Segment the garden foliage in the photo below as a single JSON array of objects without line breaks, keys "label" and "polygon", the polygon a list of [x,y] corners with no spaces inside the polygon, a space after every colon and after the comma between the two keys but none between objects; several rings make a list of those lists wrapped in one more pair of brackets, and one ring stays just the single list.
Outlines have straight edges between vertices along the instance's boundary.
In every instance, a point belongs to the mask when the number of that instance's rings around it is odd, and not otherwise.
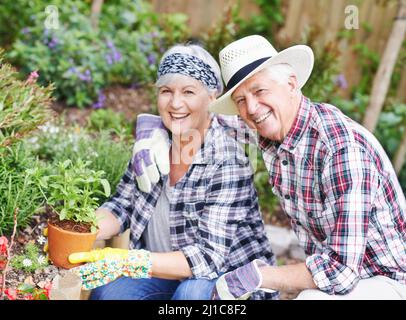
[{"label": "garden foliage", "polygon": [[[90,4],[79,0],[54,1],[53,5],[58,8],[59,24],[57,29],[47,28],[43,25],[49,14],[44,10],[50,2],[36,0],[34,6],[23,15],[30,13],[30,17],[25,17],[26,23],[12,44],[7,57],[26,74],[31,70],[40,70],[39,82],[43,84],[55,83],[55,97],[61,100],[65,100],[67,104],[82,107],[93,105],[96,109],[103,106],[103,88],[112,84],[141,85],[155,81],[157,64],[160,57],[170,44],[184,40],[186,36],[186,18],[182,15],[164,15],[160,20],[147,2],[126,0],[106,1],[103,7],[98,30],[92,27],[89,17]],[[2,5],[12,11],[14,6]]]}]

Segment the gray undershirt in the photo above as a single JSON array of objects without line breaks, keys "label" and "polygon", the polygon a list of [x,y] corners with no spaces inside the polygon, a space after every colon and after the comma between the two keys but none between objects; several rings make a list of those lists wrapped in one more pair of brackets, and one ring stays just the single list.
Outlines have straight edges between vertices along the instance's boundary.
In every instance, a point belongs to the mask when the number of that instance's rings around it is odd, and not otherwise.
[{"label": "gray undershirt", "polygon": [[170,241],[170,225],[169,221],[170,205],[169,201],[173,187],[169,187],[169,178],[164,186],[160,196],[158,199],[157,204],[148,224],[143,233],[143,239],[146,246],[146,250],[153,252],[168,252],[172,251]]}]

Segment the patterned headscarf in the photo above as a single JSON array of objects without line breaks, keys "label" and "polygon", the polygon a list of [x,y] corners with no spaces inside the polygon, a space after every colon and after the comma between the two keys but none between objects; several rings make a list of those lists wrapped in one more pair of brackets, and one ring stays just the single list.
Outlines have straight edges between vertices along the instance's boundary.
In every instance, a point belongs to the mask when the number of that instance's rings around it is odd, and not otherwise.
[{"label": "patterned headscarf", "polygon": [[158,71],[158,78],[166,74],[180,74],[184,75],[189,76],[197,80],[202,82],[205,86],[211,89],[217,89],[219,84],[218,80],[211,66],[206,63],[197,57],[190,55],[182,53],[174,53],[166,56],[160,65]]}]

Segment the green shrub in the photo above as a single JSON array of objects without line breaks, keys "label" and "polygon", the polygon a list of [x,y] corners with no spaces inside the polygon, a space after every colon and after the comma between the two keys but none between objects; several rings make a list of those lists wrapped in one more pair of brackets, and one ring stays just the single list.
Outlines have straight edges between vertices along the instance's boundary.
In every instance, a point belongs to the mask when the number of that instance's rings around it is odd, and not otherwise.
[{"label": "green shrub", "polygon": [[21,230],[25,228],[30,221],[32,216],[42,207],[43,201],[39,188],[32,184],[33,180],[31,175],[27,174],[27,169],[37,168],[40,172],[45,172],[44,167],[24,148],[22,142],[7,148],[6,152],[0,158],[0,234],[9,234],[13,231],[14,222],[13,218],[15,210],[18,208],[17,221],[17,227]]},{"label": "green shrub", "polygon": [[115,112],[110,109],[98,109],[91,113],[88,119],[87,128],[90,130],[99,132],[100,131],[106,130],[106,131],[110,130],[117,135],[126,137],[132,136],[132,123],[126,119],[123,113]]},{"label": "green shrub", "polygon": [[37,127],[46,122],[51,118],[51,110],[50,108],[52,87],[42,88],[35,84],[37,74],[33,72],[26,81],[21,81],[17,79],[17,74],[11,65],[2,62],[2,53],[0,50],[0,154],[3,152],[5,147],[9,146],[27,136],[37,129]]}]

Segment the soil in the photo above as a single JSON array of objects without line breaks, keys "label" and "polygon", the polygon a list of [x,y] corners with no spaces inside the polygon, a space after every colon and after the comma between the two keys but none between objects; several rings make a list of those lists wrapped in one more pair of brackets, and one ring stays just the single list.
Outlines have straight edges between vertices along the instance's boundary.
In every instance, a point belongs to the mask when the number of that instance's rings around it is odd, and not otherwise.
[{"label": "soil", "polygon": [[[105,89],[103,92],[106,98],[105,101],[105,107],[124,114],[125,118],[134,122],[138,113],[152,113],[152,97],[146,88],[128,88],[119,86],[115,86]],[[66,125],[79,124],[77,125],[84,126],[87,124],[87,120],[89,116],[94,109],[90,108],[67,107],[63,102],[55,102],[52,106],[52,108],[58,115],[65,114]]]},{"label": "soil", "polygon": [[62,220],[61,222],[57,216],[53,216],[49,218],[49,223],[62,229],[69,231],[80,233],[90,233],[91,231],[91,224],[87,223],[81,223],[68,220]]}]

